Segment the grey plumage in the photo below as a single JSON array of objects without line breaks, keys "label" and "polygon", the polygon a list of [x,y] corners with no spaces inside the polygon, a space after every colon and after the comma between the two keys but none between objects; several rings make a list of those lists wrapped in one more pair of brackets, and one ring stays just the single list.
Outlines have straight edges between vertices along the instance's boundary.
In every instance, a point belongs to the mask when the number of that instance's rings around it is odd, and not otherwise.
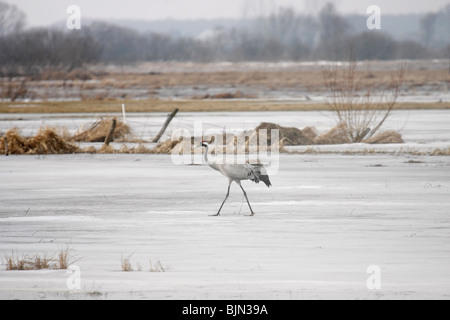
[{"label": "grey plumage", "polygon": [[239,185],[243,192],[246,199],[252,215],[253,216],[254,214],[249,201],[246,193],[241,184],[241,180],[250,180],[258,184],[261,181],[268,187],[272,186],[268,175],[266,170],[262,164],[251,164],[247,163],[241,164],[224,164],[212,162],[208,160],[208,155],[209,145],[204,141],[202,141],[202,146],[205,147],[204,155],[204,159],[207,164],[212,168],[220,172],[229,179],[228,191],[226,197],[221,206],[218,212],[215,216],[218,216],[229,195],[230,187],[233,181]]},{"label": "grey plumage", "polygon": [[251,169],[252,173],[249,176],[250,180],[258,184],[260,181],[264,182],[266,186],[270,188],[271,184],[269,177],[266,170],[263,165],[258,163],[259,164],[249,164],[251,167],[250,171]]}]

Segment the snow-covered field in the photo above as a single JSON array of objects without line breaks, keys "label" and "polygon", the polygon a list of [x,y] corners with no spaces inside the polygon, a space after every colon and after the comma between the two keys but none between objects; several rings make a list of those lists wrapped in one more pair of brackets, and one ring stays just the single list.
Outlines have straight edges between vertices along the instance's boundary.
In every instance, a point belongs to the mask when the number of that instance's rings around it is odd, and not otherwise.
[{"label": "snow-covered field", "polygon": [[[6,255],[53,254],[70,247],[75,274],[65,270],[7,271],[4,265],[0,266],[0,299],[329,299],[450,299],[450,157],[442,157],[382,154],[363,155],[319,154],[280,154],[280,171],[271,177],[273,188],[243,182],[256,215],[250,218],[243,194],[235,184],[220,217],[207,216],[216,213],[226,193],[227,180],[206,166],[173,164],[170,155],[115,155],[0,156],[0,260]],[[389,122],[386,129],[401,129],[406,143],[429,147],[436,143],[449,147],[449,111],[398,111]],[[334,121],[323,113],[219,113],[182,115],[174,125],[194,119],[219,126],[253,128],[261,121],[270,121],[285,125],[328,127]],[[79,125],[79,121],[68,118],[24,115],[28,120],[9,119],[0,122],[0,132],[16,122],[27,130],[50,122]],[[165,115],[161,115],[157,126],[153,118],[129,117],[130,121],[146,123],[157,131]],[[121,271],[121,259],[129,257],[135,272]],[[166,272],[150,272],[150,260],[153,266],[159,261]],[[153,129],[146,129],[143,136],[155,134]]]}]

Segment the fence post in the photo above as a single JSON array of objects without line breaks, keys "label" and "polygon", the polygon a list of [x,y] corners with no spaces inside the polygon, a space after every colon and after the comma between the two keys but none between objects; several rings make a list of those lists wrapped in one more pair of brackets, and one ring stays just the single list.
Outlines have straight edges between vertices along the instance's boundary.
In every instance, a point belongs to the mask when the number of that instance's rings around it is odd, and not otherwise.
[{"label": "fence post", "polygon": [[8,156],[9,155],[8,144],[8,140],[6,136],[4,137],[5,151],[5,156]]},{"label": "fence post", "polygon": [[117,120],[115,119],[113,119],[109,130],[104,142],[104,145],[109,146],[110,142],[111,142],[116,125]]},{"label": "fence post", "polygon": [[161,137],[164,133],[167,127],[178,112],[180,110],[177,108],[170,114],[169,114],[167,119],[157,136],[153,139],[153,143],[154,143],[158,142]]}]

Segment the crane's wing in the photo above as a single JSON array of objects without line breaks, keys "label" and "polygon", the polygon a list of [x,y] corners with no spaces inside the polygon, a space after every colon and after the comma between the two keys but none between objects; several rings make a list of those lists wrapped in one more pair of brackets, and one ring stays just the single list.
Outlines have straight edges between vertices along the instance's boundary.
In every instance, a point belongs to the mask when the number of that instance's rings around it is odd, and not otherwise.
[{"label": "crane's wing", "polygon": [[256,174],[253,175],[257,178],[253,179],[249,179],[257,183],[259,183],[259,181],[263,181],[266,185],[268,187],[272,186],[268,175],[266,170],[264,166],[263,165],[258,163],[259,164],[249,164],[249,166],[251,166]]},{"label": "crane's wing", "polygon": [[250,164],[244,163],[246,164],[231,164],[223,165],[221,169],[222,174],[232,179],[241,180],[250,180],[256,183],[263,181],[267,187],[271,186],[270,180],[266,170],[261,164]]}]

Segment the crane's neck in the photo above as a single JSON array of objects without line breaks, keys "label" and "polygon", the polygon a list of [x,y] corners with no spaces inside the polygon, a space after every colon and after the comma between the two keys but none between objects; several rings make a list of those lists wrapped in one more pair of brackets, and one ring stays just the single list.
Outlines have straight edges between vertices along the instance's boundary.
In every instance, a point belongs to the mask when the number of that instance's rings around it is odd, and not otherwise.
[{"label": "crane's neck", "polygon": [[211,162],[208,158],[209,146],[206,146],[204,152],[203,157],[204,155],[204,161],[205,161],[207,165],[216,170],[220,171],[219,166],[220,168],[220,166],[212,161]]},{"label": "crane's neck", "polygon": [[209,164],[208,156],[209,146],[208,144],[205,148],[204,153],[204,159],[207,164]]}]

